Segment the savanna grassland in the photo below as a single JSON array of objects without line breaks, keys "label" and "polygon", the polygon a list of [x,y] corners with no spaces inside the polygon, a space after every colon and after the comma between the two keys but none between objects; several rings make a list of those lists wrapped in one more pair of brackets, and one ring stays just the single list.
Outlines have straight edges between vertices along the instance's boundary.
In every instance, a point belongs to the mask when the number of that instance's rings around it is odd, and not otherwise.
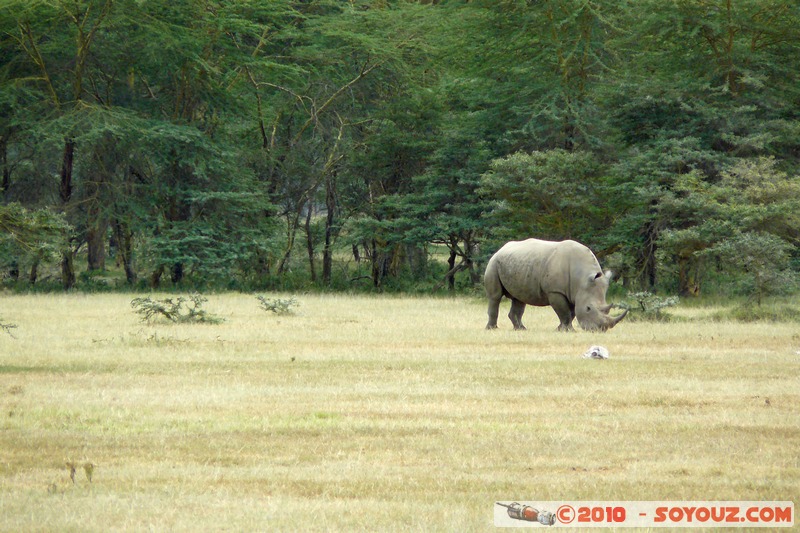
[{"label": "savanna grassland", "polygon": [[[528,309],[525,332],[512,332],[503,306],[499,331],[485,331],[485,304],[480,298],[411,298],[304,295],[293,316],[267,314],[251,294],[210,295],[205,309],[225,320],[219,324],[143,323],[130,307],[131,295],[74,295],[2,296],[0,318],[19,327],[0,335],[0,529],[7,531],[207,530],[383,530],[478,531],[492,529],[495,500],[800,500],[800,332],[795,324],[745,324],[704,320],[705,309],[677,310],[691,320],[668,323],[624,322],[607,334],[556,332],[557,319],[550,309]],[[580,355],[592,344],[603,344],[612,353],[609,361],[584,360]],[[75,465],[73,483],[67,463]]]}]

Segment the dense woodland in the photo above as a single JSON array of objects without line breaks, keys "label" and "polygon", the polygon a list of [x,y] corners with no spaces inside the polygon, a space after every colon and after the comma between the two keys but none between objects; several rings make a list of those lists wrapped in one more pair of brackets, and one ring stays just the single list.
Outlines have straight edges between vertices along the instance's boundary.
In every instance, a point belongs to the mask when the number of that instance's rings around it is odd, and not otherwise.
[{"label": "dense woodland", "polygon": [[0,269],[5,286],[94,289],[100,286],[143,288],[442,290],[467,290],[479,282],[486,259],[506,240],[530,237],[578,240],[590,246],[630,289],[680,294],[741,291],[753,295],[792,291],[800,266],[800,12],[796,0],[540,0],[444,1],[360,0],[0,0]]}]

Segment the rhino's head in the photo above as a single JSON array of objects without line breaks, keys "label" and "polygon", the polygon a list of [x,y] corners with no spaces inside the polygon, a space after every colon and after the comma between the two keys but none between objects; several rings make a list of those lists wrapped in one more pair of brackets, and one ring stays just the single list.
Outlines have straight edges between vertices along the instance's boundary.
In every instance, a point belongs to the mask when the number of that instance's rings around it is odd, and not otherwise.
[{"label": "rhino's head", "polygon": [[605,296],[613,275],[609,270],[604,273],[600,271],[588,277],[578,291],[575,300],[575,314],[579,323],[584,330],[598,330],[605,331],[612,328],[626,316],[627,309],[617,316],[612,317],[609,313],[613,306],[606,303]]}]

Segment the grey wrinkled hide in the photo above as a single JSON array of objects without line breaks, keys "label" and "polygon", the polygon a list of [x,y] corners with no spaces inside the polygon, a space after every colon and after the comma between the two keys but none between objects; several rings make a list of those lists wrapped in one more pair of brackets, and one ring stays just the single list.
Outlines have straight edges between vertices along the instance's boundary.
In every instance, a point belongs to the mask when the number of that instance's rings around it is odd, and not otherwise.
[{"label": "grey wrinkled hide", "polygon": [[604,331],[613,327],[627,314],[627,310],[617,317],[609,316],[611,305],[606,304],[605,297],[612,276],[611,272],[603,272],[595,256],[588,247],[571,240],[556,242],[532,239],[521,241],[510,241],[495,253],[487,264],[484,281],[489,304],[487,329],[496,329],[500,302],[503,296],[508,297],[512,303],[509,317],[515,329],[525,329],[521,319],[527,305],[552,307],[560,319],[559,331],[573,331],[572,321],[576,318],[583,329]]}]

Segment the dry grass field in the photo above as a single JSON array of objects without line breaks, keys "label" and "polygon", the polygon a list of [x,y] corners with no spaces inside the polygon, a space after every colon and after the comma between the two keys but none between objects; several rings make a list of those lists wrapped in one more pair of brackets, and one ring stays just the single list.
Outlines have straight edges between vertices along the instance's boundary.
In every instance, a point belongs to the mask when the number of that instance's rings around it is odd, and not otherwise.
[{"label": "dry grass field", "polygon": [[[17,324],[12,336],[0,332],[0,527],[4,531],[247,531],[258,530],[481,531],[492,530],[495,500],[800,500],[800,332],[795,324],[745,324],[703,321],[701,309],[690,309],[691,321],[665,324],[624,322],[607,334],[556,333],[557,319],[551,309],[528,309],[525,332],[513,332],[502,308],[500,330],[486,331],[483,300],[304,295],[293,317],[266,313],[252,294],[209,295],[206,310],[225,319],[222,324],[143,324],[129,306],[133,295],[0,296],[0,321]],[[580,355],[592,344],[606,345],[612,355],[609,361],[584,360]],[[66,463],[75,464],[74,483]]]}]

